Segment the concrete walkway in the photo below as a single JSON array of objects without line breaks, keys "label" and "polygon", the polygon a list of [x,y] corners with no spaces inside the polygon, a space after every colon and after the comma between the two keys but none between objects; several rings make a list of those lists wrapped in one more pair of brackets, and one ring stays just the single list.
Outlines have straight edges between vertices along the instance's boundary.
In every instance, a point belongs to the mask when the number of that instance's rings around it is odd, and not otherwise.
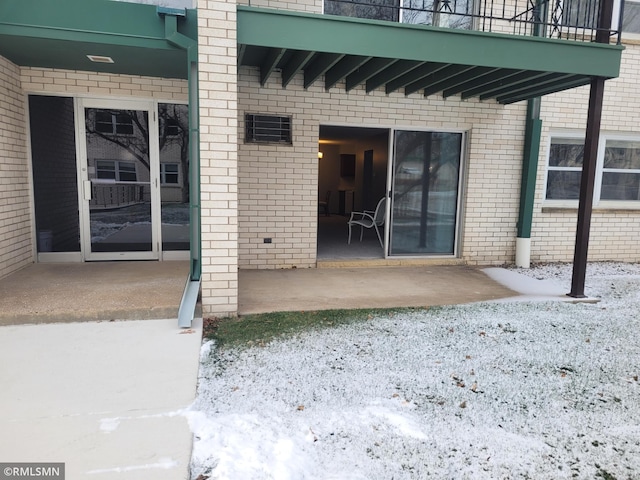
[{"label": "concrete walkway", "polygon": [[3,462],[64,462],[67,480],[137,480],[141,479],[168,480],[187,479],[191,452],[192,436],[186,419],[181,413],[195,398],[201,336],[201,320],[190,330],[178,330],[176,320],[117,321],[0,326],[0,450]]}]

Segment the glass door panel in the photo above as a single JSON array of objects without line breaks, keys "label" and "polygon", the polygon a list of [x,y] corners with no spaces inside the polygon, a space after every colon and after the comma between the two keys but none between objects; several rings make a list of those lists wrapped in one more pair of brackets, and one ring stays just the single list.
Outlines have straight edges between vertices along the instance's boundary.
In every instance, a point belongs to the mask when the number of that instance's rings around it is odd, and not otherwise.
[{"label": "glass door panel", "polygon": [[103,108],[85,108],[86,170],[85,198],[88,202],[89,241],[90,249],[89,255],[100,253],[99,259],[118,258],[153,258],[158,252],[154,247],[153,210],[154,198],[153,179],[156,174],[152,164],[149,114],[147,110]]},{"label": "glass door panel", "polygon": [[395,131],[391,217],[390,228],[390,255],[427,255],[442,254],[453,255],[455,251],[461,154],[462,150],[462,133],[412,131]]},{"label": "glass door panel", "polygon": [[189,172],[188,139],[189,141],[188,106],[179,104],[158,104],[159,130],[161,215],[162,221],[162,251],[188,251],[190,247]]}]

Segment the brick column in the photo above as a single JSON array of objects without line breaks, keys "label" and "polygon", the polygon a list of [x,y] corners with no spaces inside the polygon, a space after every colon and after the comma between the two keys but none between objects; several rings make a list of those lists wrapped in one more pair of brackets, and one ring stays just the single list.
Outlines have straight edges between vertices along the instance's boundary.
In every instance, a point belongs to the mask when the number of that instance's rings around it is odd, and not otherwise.
[{"label": "brick column", "polygon": [[237,77],[236,2],[227,0],[198,0],[199,55],[199,85],[201,180],[202,254],[202,304],[204,316],[229,316],[237,314],[238,293],[237,160]]}]

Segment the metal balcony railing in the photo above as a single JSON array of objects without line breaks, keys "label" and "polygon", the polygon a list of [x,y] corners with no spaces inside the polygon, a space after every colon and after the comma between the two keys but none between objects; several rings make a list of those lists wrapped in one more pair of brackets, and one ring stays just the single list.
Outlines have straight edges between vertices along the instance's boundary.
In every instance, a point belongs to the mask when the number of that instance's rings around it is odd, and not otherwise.
[{"label": "metal balcony railing", "polygon": [[614,24],[608,29],[599,29],[600,0],[324,0],[324,14],[346,16],[434,26],[519,35],[533,35],[549,38],[559,38],[586,42],[595,41],[597,33],[601,30],[616,43],[620,43],[620,33],[622,22],[622,12],[614,12]]}]

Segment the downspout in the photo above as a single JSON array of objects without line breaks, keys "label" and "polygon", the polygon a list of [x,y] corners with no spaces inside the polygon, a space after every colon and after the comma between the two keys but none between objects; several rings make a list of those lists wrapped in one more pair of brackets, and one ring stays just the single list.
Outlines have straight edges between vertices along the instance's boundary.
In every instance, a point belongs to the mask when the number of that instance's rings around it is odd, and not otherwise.
[{"label": "downspout", "polygon": [[530,268],[531,238],[533,208],[535,197],[536,181],[542,124],[540,117],[540,107],[541,99],[537,97],[528,101],[527,108],[527,115],[525,127],[525,137],[521,183],[520,202],[517,227],[516,250],[515,263],[517,267]]},{"label": "downspout", "polygon": [[[517,228],[515,263],[517,267],[526,268],[530,267],[532,221],[535,196],[536,182],[542,125],[540,115],[541,97],[528,100],[525,128],[525,137],[521,183],[520,201]],[[542,4],[542,0],[536,0],[534,15],[536,19],[533,36],[544,36],[545,31],[542,19],[547,17],[547,3]]]},{"label": "downspout", "polygon": [[158,7],[156,12],[164,18],[165,26],[165,38],[170,44],[187,51],[188,61],[188,97],[189,119],[189,141],[188,150],[189,160],[190,232],[190,269],[181,301],[178,314],[179,327],[186,328],[190,327],[195,316],[195,310],[200,288],[202,267],[201,258],[200,184],[199,118],[198,67],[197,41],[178,32],[178,17],[186,16],[186,10],[164,7]]}]

